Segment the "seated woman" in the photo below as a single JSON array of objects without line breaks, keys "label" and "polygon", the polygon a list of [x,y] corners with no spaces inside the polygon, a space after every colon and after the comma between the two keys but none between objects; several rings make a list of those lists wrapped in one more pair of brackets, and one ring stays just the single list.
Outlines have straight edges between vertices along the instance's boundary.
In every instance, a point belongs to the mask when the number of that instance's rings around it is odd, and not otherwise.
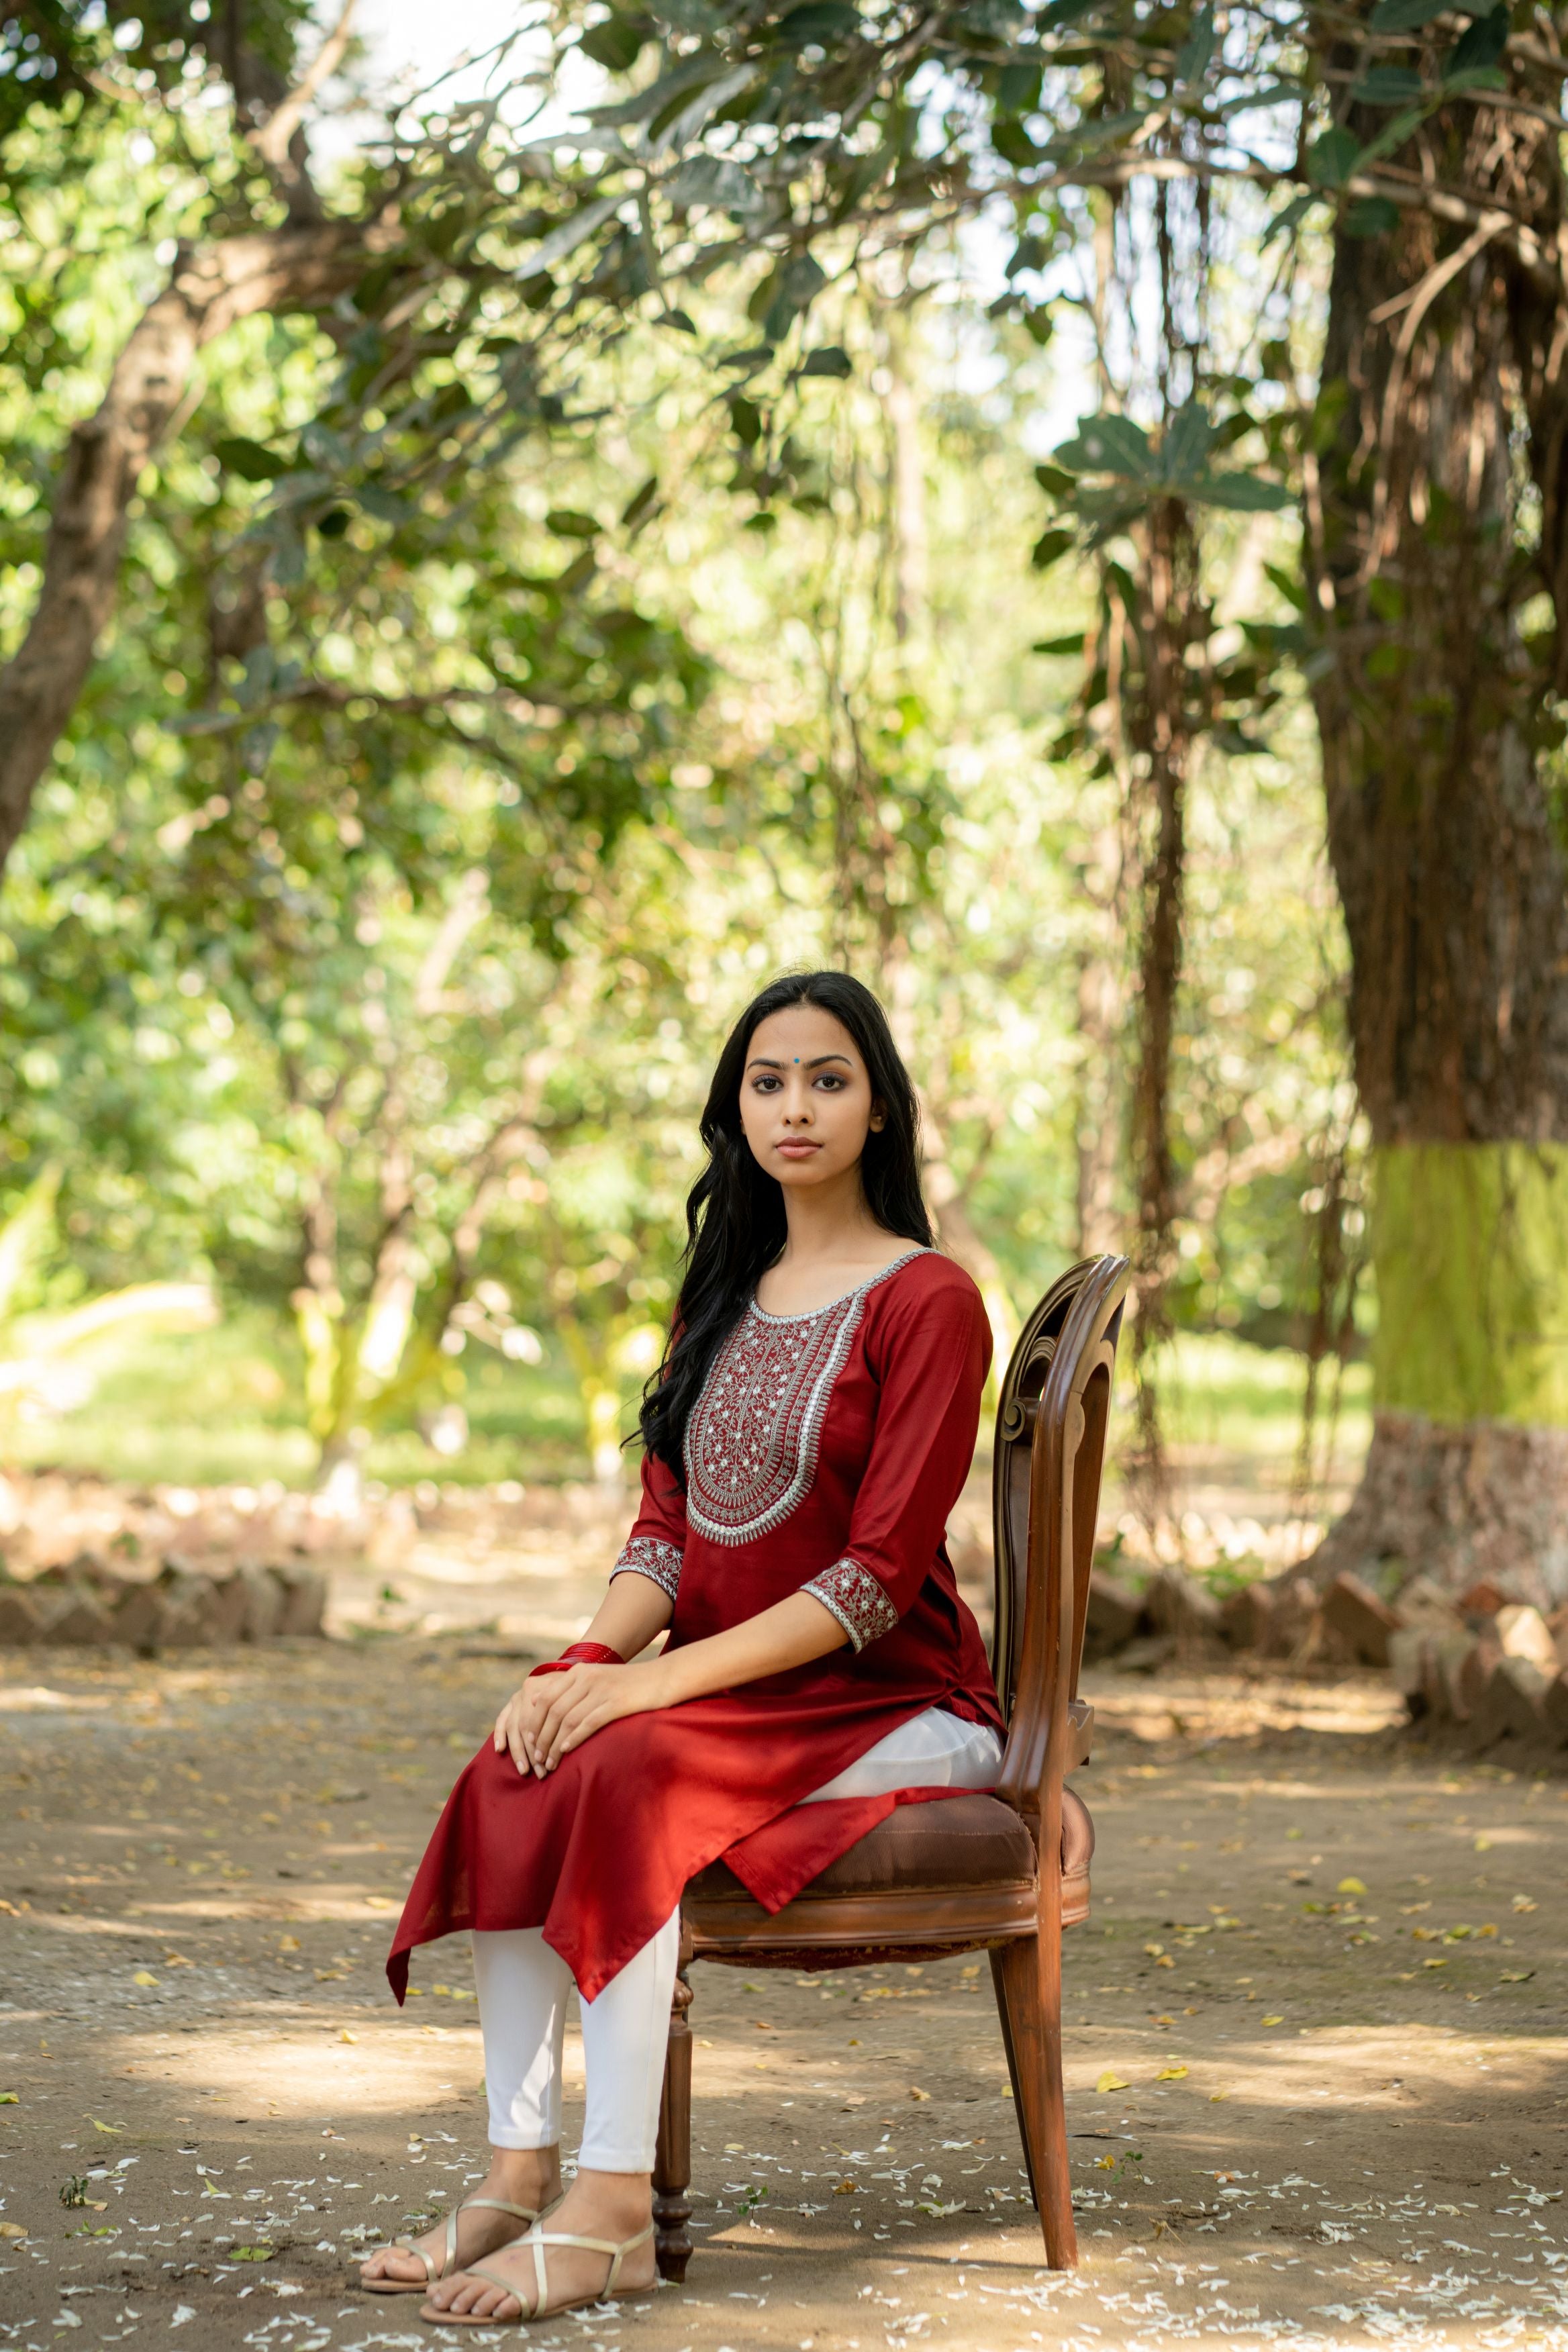
[{"label": "seated woman", "polygon": [[[722,1050],[701,1124],[709,1161],[688,1200],[688,1265],[665,1360],[642,1406],[643,1504],[586,1639],[524,1681],[452,1792],[415,1879],[387,1968],[401,2000],[412,1948],[458,1928],[471,1929],[486,2063],[492,2164],[480,2191],[423,2239],[378,2250],[362,2269],[367,2289],[425,2294],[424,2316],[449,2325],[528,2319],[654,2284],[650,2182],[684,1885],[721,1855],[772,1909],[838,1856],[900,1793],[993,1786],[1003,1724],[975,1621],[958,1595],[943,1533],[972,1459],[991,1339],[976,1286],[935,1248],[919,1183],[916,1096],[876,998],[847,975],[822,972],[775,981],[746,1011]],[[581,1999],[587,2110],[575,2179],[561,2197],[560,2085],[566,1991],[574,1978]]]}]

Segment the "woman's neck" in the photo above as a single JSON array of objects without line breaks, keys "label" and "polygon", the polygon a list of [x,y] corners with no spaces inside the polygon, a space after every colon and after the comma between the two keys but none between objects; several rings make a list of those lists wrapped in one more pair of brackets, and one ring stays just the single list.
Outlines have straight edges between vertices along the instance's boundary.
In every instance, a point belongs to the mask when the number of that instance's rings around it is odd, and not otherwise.
[{"label": "woman's neck", "polygon": [[786,1238],[784,1249],[756,1286],[757,1304],[765,1311],[779,1314],[807,1313],[880,1272],[913,1245],[908,1237],[893,1234],[875,1220],[860,1189],[858,1170],[851,1170],[845,1181],[785,1194]]}]

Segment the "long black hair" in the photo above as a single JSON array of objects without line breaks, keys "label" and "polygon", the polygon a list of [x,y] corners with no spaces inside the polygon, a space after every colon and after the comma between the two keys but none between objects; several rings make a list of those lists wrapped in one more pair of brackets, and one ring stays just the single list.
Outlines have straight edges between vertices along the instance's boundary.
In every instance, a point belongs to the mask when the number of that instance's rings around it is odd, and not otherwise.
[{"label": "long black hair", "polygon": [[742,1130],[740,1095],[752,1039],[760,1024],[780,1011],[806,1003],[831,1013],[851,1035],[867,1068],[874,1103],[883,1111],[883,1126],[868,1133],[859,1165],[863,1194],[873,1217],[889,1233],[930,1247],[934,1240],[921,1188],[918,1099],[879,1002],[862,983],[843,971],[821,971],[782,976],[759,993],[738,1020],[720,1055],[700,1126],[709,1160],[687,1198],[686,1269],[665,1360],[647,1385],[639,1416],[643,1444],[684,1483],[683,1444],[687,1423],[720,1345],[744,1312],[759,1279],[784,1247],[787,1230],[782,1185],[758,1164]]}]

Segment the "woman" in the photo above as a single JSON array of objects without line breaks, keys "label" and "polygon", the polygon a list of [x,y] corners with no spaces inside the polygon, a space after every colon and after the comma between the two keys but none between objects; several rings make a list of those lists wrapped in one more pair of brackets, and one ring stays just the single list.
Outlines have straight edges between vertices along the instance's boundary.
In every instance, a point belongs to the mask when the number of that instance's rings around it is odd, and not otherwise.
[{"label": "woman", "polygon": [[[747,1010],[723,1048],[701,1124],[710,1161],[689,1198],[687,1269],[665,1362],[642,1407],[642,1507],[586,1639],[523,1683],[453,1791],[414,1884],[387,1968],[401,2000],[411,1948],[458,1927],[472,1929],[493,2156],[481,2192],[426,2239],[376,2252],[361,2275],[375,2292],[426,2292],[425,2316],[452,2325],[533,2317],[654,2284],[650,2182],[683,1885],[720,1855],[774,1910],[905,1797],[994,1784],[1003,1725],[975,1622],[959,1597],[942,1538],[972,1457],[991,1340],[976,1286],[935,1249],[919,1185],[916,1097],[876,998],[847,974],[822,972],[775,981]],[[588,2104],[578,2170],[545,2231],[538,2218],[559,2195],[560,2067],[566,1989],[574,1977],[581,1997]]]}]

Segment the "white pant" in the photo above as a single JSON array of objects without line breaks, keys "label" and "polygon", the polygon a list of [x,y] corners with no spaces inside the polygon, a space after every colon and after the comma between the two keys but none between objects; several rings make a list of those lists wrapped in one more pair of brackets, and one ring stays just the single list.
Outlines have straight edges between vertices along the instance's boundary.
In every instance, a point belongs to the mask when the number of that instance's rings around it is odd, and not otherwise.
[{"label": "white pant", "polygon": [[[518,2149],[552,2147],[560,2138],[562,2060],[570,1970],[536,1928],[472,1933],[472,1946],[484,2046],[491,2146]],[[586,2082],[586,2109],[580,2167],[616,2172],[647,2173],[653,2166],[670,2007],[679,1952],[679,1910],[593,1999],[580,2003]],[[985,1788],[994,1784],[1002,1747],[994,1732],[934,1708],[891,1732],[805,1802],[880,1794],[909,1787]]]}]

